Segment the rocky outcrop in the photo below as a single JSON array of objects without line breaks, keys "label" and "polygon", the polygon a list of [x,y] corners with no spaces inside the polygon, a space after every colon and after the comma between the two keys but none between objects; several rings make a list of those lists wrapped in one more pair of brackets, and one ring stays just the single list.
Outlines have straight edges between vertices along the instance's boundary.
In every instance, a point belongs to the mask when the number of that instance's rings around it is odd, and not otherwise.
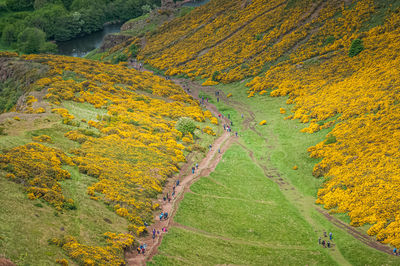
[{"label": "rocky outcrop", "polygon": [[108,34],[110,35],[106,35],[104,39],[102,44],[99,49],[100,52],[104,52],[115,46],[124,42],[130,39],[132,36],[125,35],[119,34]]}]

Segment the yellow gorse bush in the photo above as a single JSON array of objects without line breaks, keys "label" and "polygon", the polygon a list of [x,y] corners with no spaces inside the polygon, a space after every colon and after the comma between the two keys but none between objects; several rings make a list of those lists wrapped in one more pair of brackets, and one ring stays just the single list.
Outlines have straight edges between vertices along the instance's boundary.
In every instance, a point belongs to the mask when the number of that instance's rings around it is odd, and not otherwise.
[{"label": "yellow gorse bush", "polygon": [[4,154],[0,154],[0,168],[9,172],[14,176],[11,179],[17,182],[25,184],[26,190],[30,199],[34,199],[41,198],[53,205],[58,211],[66,204],[73,204],[73,200],[67,200],[62,193],[61,187],[58,181],[70,178],[69,172],[61,168],[63,164],[73,165],[72,160],[61,151],[35,143],[32,143],[11,149]]}]

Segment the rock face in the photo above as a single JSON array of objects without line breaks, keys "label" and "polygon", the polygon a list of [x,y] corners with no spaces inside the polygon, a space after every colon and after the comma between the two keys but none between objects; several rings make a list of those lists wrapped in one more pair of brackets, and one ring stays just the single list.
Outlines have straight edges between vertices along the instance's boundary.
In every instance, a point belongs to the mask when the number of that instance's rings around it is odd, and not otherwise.
[{"label": "rock face", "polygon": [[99,49],[100,52],[104,52],[109,49],[113,47],[126,41],[132,37],[132,36],[123,35],[119,34],[108,34],[110,35],[106,35],[104,39],[102,44]]}]

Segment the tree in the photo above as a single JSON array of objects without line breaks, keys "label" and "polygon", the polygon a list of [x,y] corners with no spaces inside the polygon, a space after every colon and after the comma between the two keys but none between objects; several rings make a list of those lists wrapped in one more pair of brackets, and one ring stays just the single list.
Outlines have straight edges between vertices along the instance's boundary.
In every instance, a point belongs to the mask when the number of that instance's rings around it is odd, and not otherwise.
[{"label": "tree", "polygon": [[191,133],[193,133],[196,128],[196,126],[194,120],[190,118],[186,117],[181,117],[178,121],[175,126],[177,130],[184,134]]},{"label": "tree", "polygon": [[33,4],[34,0],[6,0],[6,6],[11,10],[16,11],[20,11],[29,10],[33,8]]},{"label": "tree", "polygon": [[28,28],[27,28],[18,35],[18,39],[17,46],[20,51],[24,53],[30,53],[49,52],[53,52],[55,51],[57,46],[55,44],[48,42],[46,42],[46,35],[42,30],[35,28],[30,28],[32,27]]},{"label": "tree", "polygon": [[15,27],[13,24],[9,24],[3,29],[2,36],[2,41],[5,45],[9,46],[17,40],[17,32]]}]

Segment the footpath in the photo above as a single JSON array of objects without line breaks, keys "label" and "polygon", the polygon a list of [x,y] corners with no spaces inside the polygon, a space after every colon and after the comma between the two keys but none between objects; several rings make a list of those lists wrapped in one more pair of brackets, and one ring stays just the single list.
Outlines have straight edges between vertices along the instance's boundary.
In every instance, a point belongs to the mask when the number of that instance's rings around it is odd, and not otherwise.
[{"label": "footpath", "polygon": [[[170,179],[164,189],[163,194],[159,198],[157,202],[160,206],[159,212],[155,213],[154,218],[155,222],[147,227],[148,235],[137,239],[140,245],[146,245],[145,253],[138,254],[137,249],[126,252],[125,257],[128,265],[146,265],[146,261],[150,260],[156,254],[164,235],[174,223],[173,219],[178,209],[180,201],[184,198],[185,193],[190,191],[190,186],[195,182],[202,177],[207,176],[214,171],[216,167],[222,158],[223,154],[229,147],[237,139],[232,132],[224,131],[222,135],[214,141],[205,158],[198,164],[198,167],[193,174],[191,168],[197,162],[192,162],[189,158],[187,163],[180,169],[180,174],[176,177]],[[209,103],[205,103],[205,107],[216,117],[220,114],[214,104]],[[219,124],[229,124],[230,121],[225,117],[219,119]],[[198,99],[196,90],[191,91],[190,88],[188,92],[193,98]],[[159,215],[161,212],[168,213],[168,219],[160,219]],[[170,200],[164,200],[163,197],[168,193]],[[175,195],[171,197],[173,190],[175,186]],[[153,230],[157,231],[153,239]],[[179,80],[174,81],[178,84],[180,84]],[[176,184],[179,179],[179,185]],[[190,172],[189,175],[185,173]]]}]

